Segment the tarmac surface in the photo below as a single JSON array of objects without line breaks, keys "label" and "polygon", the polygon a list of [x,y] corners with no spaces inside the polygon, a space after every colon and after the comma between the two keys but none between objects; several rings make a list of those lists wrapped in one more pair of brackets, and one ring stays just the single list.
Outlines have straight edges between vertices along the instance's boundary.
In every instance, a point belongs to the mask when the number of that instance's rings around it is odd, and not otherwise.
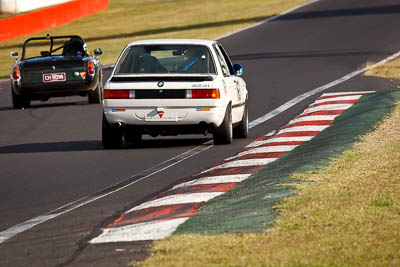
[{"label": "tarmac surface", "polygon": [[[212,140],[211,136],[180,136],[172,138],[146,138],[141,147],[125,147],[119,150],[103,150],[101,143],[101,105],[87,105],[87,99],[79,97],[52,99],[47,102],[34,101],[31,109],[14,110],[11,105],[9,81],[1,81],[0,86],[0,163],[0,232],[82,198],[93,195],[127,179],[135,180],[140,174],[157,165],[198,146],[202,147],[205,141]],[[235,63],[241,63],[245,71],[244,77],[249,88],[249,121],[253,121],[297,96],[337,79],[372,62],[376,62],[400,50],[400,35],[396,32],[400,25],[400,4],[393,0],[321,0],[277,19],[220,40]],[[148,256],[148,248],[152,242],[136,242],[89,245],[87,241],[97,234],[102,226],[115,219],[120,210],[139,204],[176,183],[233,155],[255,139],[281,127],[298,114],[319,94],[308,98],[270,120],[251,129],[247,140],[236,140],[230,146],[214,146],[171,167],[139,181],[133,185],[45,222],[0,243],[0,266],[124,266],[132,260],[140,260]],[[325,92],[366,91],[376,91],[398,88],[398,81],[358,76],[329,89]]]}]

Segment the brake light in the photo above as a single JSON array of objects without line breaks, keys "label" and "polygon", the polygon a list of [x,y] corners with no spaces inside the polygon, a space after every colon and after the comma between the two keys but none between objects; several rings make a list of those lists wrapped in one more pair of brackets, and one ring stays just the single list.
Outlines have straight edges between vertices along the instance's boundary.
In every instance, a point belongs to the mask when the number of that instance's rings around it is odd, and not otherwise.
[{"label": "brake light", "polygon": [[220,94],[219,89],[190,89],[192,90],[187,90],[186,95],[187,98],[209,98],[218,99],[220,98]]},{"label": "brake light", "polygon": [[18,66],[16,66],[18,65],[14,66],[12,76],[14,80],[19,80],[21,76],[20,75],[20,70]]},{"label": "brake light", "polygon": [[103,99],[130,99],[135,98],[135,94],[134,90],[116,90],[104,89],[103,95]]},{"label": "brake light", "polygon": [[95,69],[94,64],[92,60],[91,59],[88,63],[88,71],[87,71],[90,76],[94,76],[95,74]]}]

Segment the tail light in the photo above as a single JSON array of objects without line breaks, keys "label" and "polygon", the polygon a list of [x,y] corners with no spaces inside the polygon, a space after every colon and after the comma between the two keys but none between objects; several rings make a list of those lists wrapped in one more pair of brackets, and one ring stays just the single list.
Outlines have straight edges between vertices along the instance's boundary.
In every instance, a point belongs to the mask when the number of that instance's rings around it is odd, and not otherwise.
[{"label": "tail light", "polygon": [[92,60],[91,59],[88,63],[88,69],[87,71],[90,76],[94,76],[95,74],[95,69],[94,64]]},{"label": "tail light", "polygon": [[18,66],[14,66],[12,74],[13,79],[15,80],[19,80],[21,76],[20,74],[20,70]]},{"label": "tail light", "polygon": [[104,89],[103,95],[103,99],[131,99],[135,98],[135,91],[133,90],[116,90]]},{"label": "tail light", "polygon": [[192,89],[186,91],[186,98],[191,98],[195,99],[196,98],[207,98],[218,99],[220,98],[220,94],[219,89]]}]

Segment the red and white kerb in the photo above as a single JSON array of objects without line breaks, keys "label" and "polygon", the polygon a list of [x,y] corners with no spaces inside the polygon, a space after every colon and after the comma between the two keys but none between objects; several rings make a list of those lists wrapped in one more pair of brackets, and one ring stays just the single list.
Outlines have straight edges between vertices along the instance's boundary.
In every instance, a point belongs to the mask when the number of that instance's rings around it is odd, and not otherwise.
[{"label": "red and white kerb", "polygon": [[362,95],[371,92],[346,92],[344,93],[326,93],[316,99],[304,112],[297,116],[285,126],[272,135],[268,134],[257,139],[246,147],[241,152],[202,172],[187,179],[183,182],[149,200],[122,213],[120,217],[102,230],[101,234],[89,242],[92,243],[121,242],[128,241],[153,240],[162,239],[174,233],[178,226],[196,214],[202,204],[211,199],[223,194],[266,165],[276,160],[286,153],[292,150],[301,144],[310,140],[320,132],[330,126],[334,119],[357,102]]}]

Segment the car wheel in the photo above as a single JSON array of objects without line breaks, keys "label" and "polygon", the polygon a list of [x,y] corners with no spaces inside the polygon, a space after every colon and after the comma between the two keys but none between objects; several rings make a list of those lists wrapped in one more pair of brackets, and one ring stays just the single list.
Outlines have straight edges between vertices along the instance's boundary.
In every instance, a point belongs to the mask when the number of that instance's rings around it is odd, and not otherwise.
[{"label": "car wheel", "polygon": [[26,97],[25,97],[15,94],[15,92],[11,89],[12,98],[12,102],[14,109],[21,109],[25,108],[30,107],[30,100]]},{"label": "car wheel", "polygon": [[220,126],[215,128],[213,134],[213,136],[214,144],[220,145],[218,144],[231,144],[232,142],[233,135],[232,124],[231,107],[229,104],[226,110],[224,119],[221,125]]},{"label": "car wheel", "polygon": [[89,104],[99,104],[101,102],[102,96],[102,91],[103,91],[101,79],[99,77],[99,80],[97,84],[96,89],[93,91],[89,91],[88,96],[88,100]]},{"label": "car wheel", "polygon": [[103,112],[102,129],[102,143],[104,148],[109,149],[113,149],[120,148],[122,144],[122,132],[120,128],[115,126],[110,125],[105,116]]},{"label": "car wheel", "polygon": [[131,127],[127,127],[124,132],[123,134],[124,138],[125,141],[129,143],[133,143],[135,144],[140,143],[142,138],[142,134],[140,131],[140,129]]},{"label": "car wheel", "polygon": [[247,103],[246,101],[244,108],[243,116],[241,121],[240,122],[233,130],[234,138],[247,138],[248,136],[248,108]]}]

